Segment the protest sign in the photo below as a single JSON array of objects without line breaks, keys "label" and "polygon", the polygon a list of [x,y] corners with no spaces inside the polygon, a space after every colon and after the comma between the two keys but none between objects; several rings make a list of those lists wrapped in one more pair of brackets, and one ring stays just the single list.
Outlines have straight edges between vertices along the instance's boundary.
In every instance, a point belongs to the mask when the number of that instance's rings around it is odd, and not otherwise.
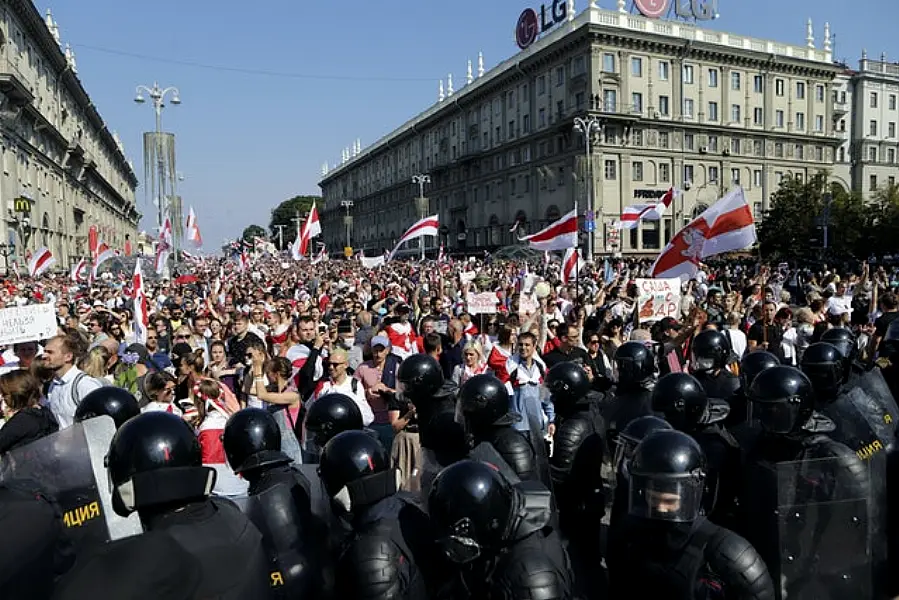
[{"label": "protest sign", "polygon": [[498,311],[496,307],[497,301],[497,297],[495,293],[491,292],[486,292],[477,294],[468,294],[466,299],[468,306],[468,312],[473,315],[478,314],[494,314]]},{"label": "protest sign", "polygon": [[58,329],[55,306],[51,303],[0,309],[0,345],[10,345],[22,342],[49,339],[57,334]]},{"label": "protest sign", "polygon": [[638,290],[638,298],[639,318],[640,322],[653,322],[669,316],[677,320],[680,316],[681,294],[681,283],[679,278],[653,279],[643,279],[637,278],[636,283]]}]

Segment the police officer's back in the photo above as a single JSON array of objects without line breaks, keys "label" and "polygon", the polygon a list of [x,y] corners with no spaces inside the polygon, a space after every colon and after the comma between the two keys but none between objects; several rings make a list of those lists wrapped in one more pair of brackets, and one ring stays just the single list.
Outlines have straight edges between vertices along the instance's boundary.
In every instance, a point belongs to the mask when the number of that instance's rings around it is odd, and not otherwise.
[{"label": "police officer's back", "polygon": [[617,372],[617,381],[614,395],[604,404],[602,413],[607,425],[607,441],[611,445],[616,442],[618,433],[625,428],[632,419],[652,413],[650,388],[655,374],[655,359],[649,348],[641,342],[629,341],[618,347],[613,358]]},{"label": "police officer's back", "polygon": [[734,431],[736,436],[736,428],[745,429],[749,420],[750,408],[748,393],[750,387],[756,376],[764,370],[781,364],[777,356],[769,352],[761,350],[756,350],[745,355],[740,362],[740,389],[729,398],[730,411],[723,425]]},{"label": "police officer's back", "polygon": [[660,598],[679,600],[713,597],[767,600],[774,600],[774,586],[764,562],[748,541],[731,531],[714,524],[701,515],[705,468],[704,456],[697,442],[684,433],[676,431],[656,431],[639,443],[629,467],[630,506],[621,557],[611,565],[613,597]]},{"label": "police officer's back", "polygon": [[363,429],[363,419],[361,411],[355,401],[347,395],[338,393],[329,393],[318,398],[308,409],[304,423],[306,434],[304,459],[306,463],[317,462],[323,447],[332,438],[343,431]]},{"label": "police officer's back", "polygon": [[557,535],[549,525],[551,518],[551,500],[545,488],[533,482],[523,482],[514,486],[493,467],[480,461],[464,460],[445,468],[435,480],[428,498],[428,511],[438,544],[449,563],[439,574],[439,591],[435,598],[464,598],[502,600],[529,598],[552,600],[571,598],[570,572],[567,557]]},{"label": "police officer's back", "polygon": [[227,599],[264,598],[268,593],[268,571],[260,532],[230,501],[209,497],[215,481],[215,470],[203,466],[199,442],[190,427],[177,416],[162,412],[147,412],[132,418],[119,428],[111,443],[108,458],[108,466],[113,492],[113,508],[121,517],[137,511],[146,530],[164,530],[202,564],[202,580],[198,596]]},{"label": "police officer's back", "polygon": [[344,598],[424,600],[427,596],[425,579],[421,573],[421,566],[427,563],[427,555],[430,544],[429,524],[426,516],[410,497],[398,492],[399,474],[390,464],[390,457],[378,440],[360,431],[346,431],[332,438],[324,447],[319,468],[321,479],[335,512],[350,524],[352,532],[345,541],[337,561],[336,597]]}]

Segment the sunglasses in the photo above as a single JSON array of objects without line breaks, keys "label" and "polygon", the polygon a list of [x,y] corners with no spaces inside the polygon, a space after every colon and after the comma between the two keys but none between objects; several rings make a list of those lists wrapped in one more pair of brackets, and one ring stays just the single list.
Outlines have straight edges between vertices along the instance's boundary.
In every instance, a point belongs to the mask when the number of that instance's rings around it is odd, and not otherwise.
[{"label": "sunglasses", "polygon": [[187,335],[183,335],[179,334],[174,336],[175,339],[187,339],[190,337]]},{"label": "sunglasses", "polygon": [[598,339],[592,339],[587,343],[592,344],[596,344],[600,343],[600,340]]},{"label": "sunglasses", "polygon": [[335,368],[339,366],[344,366],[348,363],[329,363],[329,368]]}]

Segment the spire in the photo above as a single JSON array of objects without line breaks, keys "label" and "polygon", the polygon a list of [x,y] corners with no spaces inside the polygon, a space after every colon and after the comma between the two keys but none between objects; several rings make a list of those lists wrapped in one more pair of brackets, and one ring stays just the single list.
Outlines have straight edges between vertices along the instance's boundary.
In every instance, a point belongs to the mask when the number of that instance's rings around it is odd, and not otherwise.
[{"label": "spire", "polygon": [[454,92],[452,74],[450,74],[452,73],[448,74],[447,87],[447,97],[452,96]]},{"label": "spire", "polygon": [[70,44],[66,43],[64,53],[67,63],[72,73],[77,74],[77,68],[75,60],[75,56],[74,52],[71,47]]},{"label": "spire", "polygon": [[575,16],[575,0],[568,0],[567,11],[567,20],[570,22],[574,20]]},{"label": "spire", "polygon": [[622,13],[626,13],[627,12],[626,7],[626,0],[618,0],[617,3],[618,12]]},{"label": "spire", "polygon": [[61,43],[60,42],[59,30],[58,25],[54,20],[52,16],[52,12],[49,7],[46,11],[45,25],[57,44]]},{"label": "spire", "polygon": [[348,161],[348,150],[349,149],[345,148],[342,150],[341,157],[341,163],[344,164]]},{"label": "spire", "polygon": [[807,37],[806,39],[808,48],[815,48],[814,36],[812,19],[810,17],[807,22]]},{"label": "spire", "polygon": [[321,168],[321,173],[322,177],[327,175],[329,170],[329,166],[327,162],[324,162]]},{"label": "spire", "polygon": [[357,154],[361,154],[362,150],[361,139],[357,137],[356,142]]},{"label": "spire", "polygon": [[881,62],[885,63],[887,58],[886,53],[884,52],[881,53],[881,59],[880,57]]},{"label": "spire", "polygon": [[471,84],[473,81],[473,76],[472,61],[469,59],[467,62],[467,71],[466,80],[467,84]]},{"label": "spire", "polygon": [[825,22],[824,31],[824,50],[829,53],[832,49],[832,44],[830,27],[829,22]]},{"label": "spire", "polygon": [[440,102],[444,101],[445,97],[444,90],[444,84],[442,80],[439,81],[438,97],[438,101]]},{"label": "spire", "polygon": [[862,52],[862,60],[866,60],[867,58],[867,53],[866,49],[863,49]]},{"label": "spire", "polygon": [[478,52],[478,76],[479,78],[483,76],[485,72],[484,65],[484,61],[482,52]]},{"label": "spire", "polygon": [[598,7],[596,0],[590,0],[589,8],[592,9],[597,9]]}]

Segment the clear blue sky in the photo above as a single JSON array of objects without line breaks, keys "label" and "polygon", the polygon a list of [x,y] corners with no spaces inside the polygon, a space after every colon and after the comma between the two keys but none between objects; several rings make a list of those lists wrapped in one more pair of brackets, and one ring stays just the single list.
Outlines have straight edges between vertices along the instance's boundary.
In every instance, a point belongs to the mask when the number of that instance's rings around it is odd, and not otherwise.
[{"label": "clear blue sky", "polygon": [[[111,129],[118,131],[140,177],[143,171],[141,132],[153,128],[152,108],[132,103],[137,84],[179,86],[184,104],[166,109],[163,126],[177,135],[178,170],[186,177],[180,188],[185,202],[197,211],[207,250],[217,250],[224,238],[237,236],[250,222],[267,226],[272,207],[295,194],[317,194],[321,163],[339,161],[341,150],[359,136],[364,147],[436,101],[437,81],[452,71],[457,90],[465,80],[466,61],[483,51],[487,69],[517,52],[512,35],[517,16],[525,6],[539,6],[537,0],[470,0],[406,2],[391,0],[267,0],[255,4],[226,0],[157,0],[150,2],[111,0],[81,0],[55,3],[38,0],[40,12],[50,7],[60,26],[62,39],[75,47],[80,78]],[[719,0],[721,19],[706,25],[714,29],[795,44],[805,44],[806,19],[813,18],[817,44],[822,43],[824,22],[829,20],[836,37],[836,57],[856,66],[863,46],[872,58],[885,51],[890,60],[899,60],[899,42],[894,41],[899,5],[895,0],[859,0],[853,3],[834,0]],[[141,187],[137,193],[146,229],[154,227],[153,208],[145,204]],[[614,9],[616,0],[599,0],[600,7]],[[578,13],[587,5],[587,0],[575,0]],[[265,71],[271,74],[250,74],[241,70]]]}]

